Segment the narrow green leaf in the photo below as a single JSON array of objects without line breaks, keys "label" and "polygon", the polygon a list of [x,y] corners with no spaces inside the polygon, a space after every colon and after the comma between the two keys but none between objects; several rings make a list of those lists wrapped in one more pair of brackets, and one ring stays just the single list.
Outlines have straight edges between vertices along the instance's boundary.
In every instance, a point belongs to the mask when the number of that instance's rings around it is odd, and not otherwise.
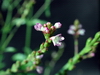
[{"label": "narrow green leaf", "polygon": [[31,19],[33,20],[28,20],[27,22],[28,24],[26,25],[31,25],[32,26],[36,24],[36,23],[40,23],[43,24],[47,22],[47,21],[39,19]]},{"label": "narrow green leaf", "polygon": [[26,22],[25,18],[17,18],[15,19],[11,22],[15,25],[19,26],[25,24],[26,24]]},{"label": "narrow green leaf", "polygon": [[7,47],[5,50],[5,52],[16,52],[16,49],[13,47]]},{"label": "narrow green leaf", "polygon": [[21,53],[16,53],[18,54],[14,54],[12,57],[12,60],[15,61],[21,61],[25,59],[26,57],[26,55]]}]

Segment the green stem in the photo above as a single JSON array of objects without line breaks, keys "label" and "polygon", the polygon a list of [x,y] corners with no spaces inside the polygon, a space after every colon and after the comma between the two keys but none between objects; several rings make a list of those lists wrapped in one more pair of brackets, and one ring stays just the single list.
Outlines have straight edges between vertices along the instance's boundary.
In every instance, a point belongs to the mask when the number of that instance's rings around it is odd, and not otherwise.
[{"label": "green stem", "polygon": [[50,4],[51,2],[51,0],[45,0],[45,2],[35,14],[32,18],[32,19],[35,18],[39,18],[44,11],[44,9],[45,11]]},{"label": "green stem", "polygon": [[2,46],[2,50],[4,50],[7,46],[11,40],[15,33],[18,29],[18,27],[15,27],[11,32],[5,41]]},{"label": "green stem", "polygon": [[26,28],[26,34],[25,43],[25,47],[30,48],[31,35],[32,30],[32,26],[27,25]]},{"label": "green stem", "polygon": [[78,39],[76,37],[74,40],[74,55],[77,55],[78,53]]},{"label": "green stem", "polygon": [[2,32],[1,41],[0,43],[1,47],[2,45],[5,40],[7,36],[7,33]]},{"label": "green stem", "polygon": [[[12,16],[12,11],[11,6],[9,6],[6,19],[5,24],[3,28],[5,29],[7,25],[10,25],[10,23]],[[0,45],[2,45],[5,40],[7,36],[8,32],[1,31],[3,32],[2,33]]]}]

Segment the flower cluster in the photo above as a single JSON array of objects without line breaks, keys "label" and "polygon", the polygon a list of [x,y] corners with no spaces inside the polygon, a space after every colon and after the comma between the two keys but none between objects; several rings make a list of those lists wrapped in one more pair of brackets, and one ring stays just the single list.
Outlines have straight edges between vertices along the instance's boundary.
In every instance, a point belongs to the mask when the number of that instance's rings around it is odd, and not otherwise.
[{"label": "flower cluster", "polygon": [[[42,31],[46,40],[44,43],[42,43],[40,51],[41,51],[42,48],[42,52],[44,52],[43,49],[44,51],[47,46],[48,48],[48,44],[49,42],[47,41],[52,41],[55,47],[56,46],[61,46],[62,44],[61,40],[62,42],[64,39],[63,35],[62,37],[61,35],[62,34],[60,34],[53,36],[52,35],[56,29],[60,28],[62,25],[60,22],[58,22],[53,25],[49,22],[47,22],[47,23],[43,25],[39,23],[38,23],[33,27],[38,31]],[[43,67],[36,65],[36,70],[39,74],[43,72]],[[42,59],[43,58],[43,54],[39,54],[41,55],[37,55],[36,58],[38,60]],[[35,61],[33,64],[37,64]],[[44,47],[45,47],[45,48],[44,49]]]},{"label": "flower cluster", "polygon": [[55,23],[53,27],[50,22],[47,22],[47,23],[43,25],[39,23],[37,23],[34,27],[37,31],[41,31],[45,33],[49,33],[53,30],[60,28],[62,25],[60,22]]},{"label": "flower cluster", "polygon": [[[33,27],[38,31],[42,31],[43,32],[45,37],[46,37],[50,36],[51,37],[48,38],[53,42],[54,46],[61,46],[62,44],[62,42],[60,42],[64,40],[64,39],[63,35],[62,37],[61,34],[59,34],[55,36],[51,36],[53,34],[54,31],[62,26],[63,25],[59,22],[58,22],[53,25],[49,22],[47,22],[47,23],[43,25],[39,23],[38,23]],[[48,34],[50,35],[45,35]]]},{"label": "flower cluster", "polygon": [[85,31],[86,30],[82,29],[82,25],[81,24],[76,27],[75,25],[71,25],[69,28],[68,33],[72,35],[84,35]]}]

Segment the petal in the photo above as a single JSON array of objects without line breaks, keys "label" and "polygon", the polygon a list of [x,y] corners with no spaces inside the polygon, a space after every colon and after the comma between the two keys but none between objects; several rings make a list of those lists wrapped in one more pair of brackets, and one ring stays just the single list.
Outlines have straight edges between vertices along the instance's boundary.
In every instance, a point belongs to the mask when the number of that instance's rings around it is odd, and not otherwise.
[{"label": "petal", "polygon": [[43,71],[43,67],[39,66],[38,67],[37,65],[36,70],[40,75]]},{"label": "petal", "polygon": [[42,24],[38,23],[33,27],[38,31],[41,31],[42,26],[43,28]]},{"label": "petal", "polygon": [[62,24],[59,22],[55,23],[54,25],[56,29],[61,28]]},{"label": "petal", "polygon": [[71,29],[69,29],[68,32],[68,34],[74,35],[76,33]]},{"label": "petal", "polygon": [[78,32],[78,34],[83,35],[85,34],[85,30],[83,29],[79,29]]},{"label": "petal", "polygon": [[69,28],[72,30],[76,30],[76,27],[73,25],[72,24]]},{"label": "petal", "polygon": [[50,38],[52,41],[55,47],[56,46],[61,46],[62,42],[59,41],[65,40],[63,39],[65,38],[60,35],[62,34],[57,34],[59,35],[53,36]]},{"label": "petal", "polygon": [[48,27],[45,27],[44,30],[45,33],[49,33],[49,31]]},{"label": "petal", "polygon": [[43,54],[41,55],[36,56],[37,59],[39,59],[43,58]]},{"label": "petal", "polygon": [[57,42],[55,46],[61,46],[62,44],[62,42]]},{"label": "petal", "polygon": [[66,38],[62,37],[61,36],[60,41],[62,41]]}]

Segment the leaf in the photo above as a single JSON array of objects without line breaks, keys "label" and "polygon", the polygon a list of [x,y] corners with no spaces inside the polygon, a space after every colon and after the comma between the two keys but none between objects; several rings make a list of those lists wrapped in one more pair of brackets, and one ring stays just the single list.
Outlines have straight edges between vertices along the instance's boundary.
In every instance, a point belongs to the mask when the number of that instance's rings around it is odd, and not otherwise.
[{"label": "leaf", "polygon": [[3,62],[2,64],[0,61],[0,69],[4,68],[5,67],[5,63]]},{"label": "leaf", "polygon": [[0,75],[5,75],[5,71],[1,70],[0,73]]},{"label": "leaf", "polygon": [[23,49],[25,54],[27,54],[27,55],[31,53],[33,51],[29,48],[27,47],[23,47],[25,48]]},{"label": "leaf", "polygon": [[19,26],[25,24],[26,24],[26,19],[24,18],[17,18],[15,19],[11,22],[15,25]]},{"label": "leaf", "polygon": [[3,10],[4,8],[4,10],[8,8],[10,4],[9,0],[3,0],[2,6],[1,6]]},{"label": "leaf", "polygon": [[33,26],[34,25],[37,23],[39,23],[43,24],[47,22],[47,21],[39,19],[31,19],[33,20],[28,20],[27,23],[27,25]]},{"label": "leaf", "polygon": [[21,53],[16,53],[18,54],[14,54],[12,57],[12,60],[15,61],[21,61],[25,59],[26,57],[26,55]]},{"label": "leaf", "polygon": [[7,47],[5,50],[5,52],[16,52],[16,49],[13,47]]}]

